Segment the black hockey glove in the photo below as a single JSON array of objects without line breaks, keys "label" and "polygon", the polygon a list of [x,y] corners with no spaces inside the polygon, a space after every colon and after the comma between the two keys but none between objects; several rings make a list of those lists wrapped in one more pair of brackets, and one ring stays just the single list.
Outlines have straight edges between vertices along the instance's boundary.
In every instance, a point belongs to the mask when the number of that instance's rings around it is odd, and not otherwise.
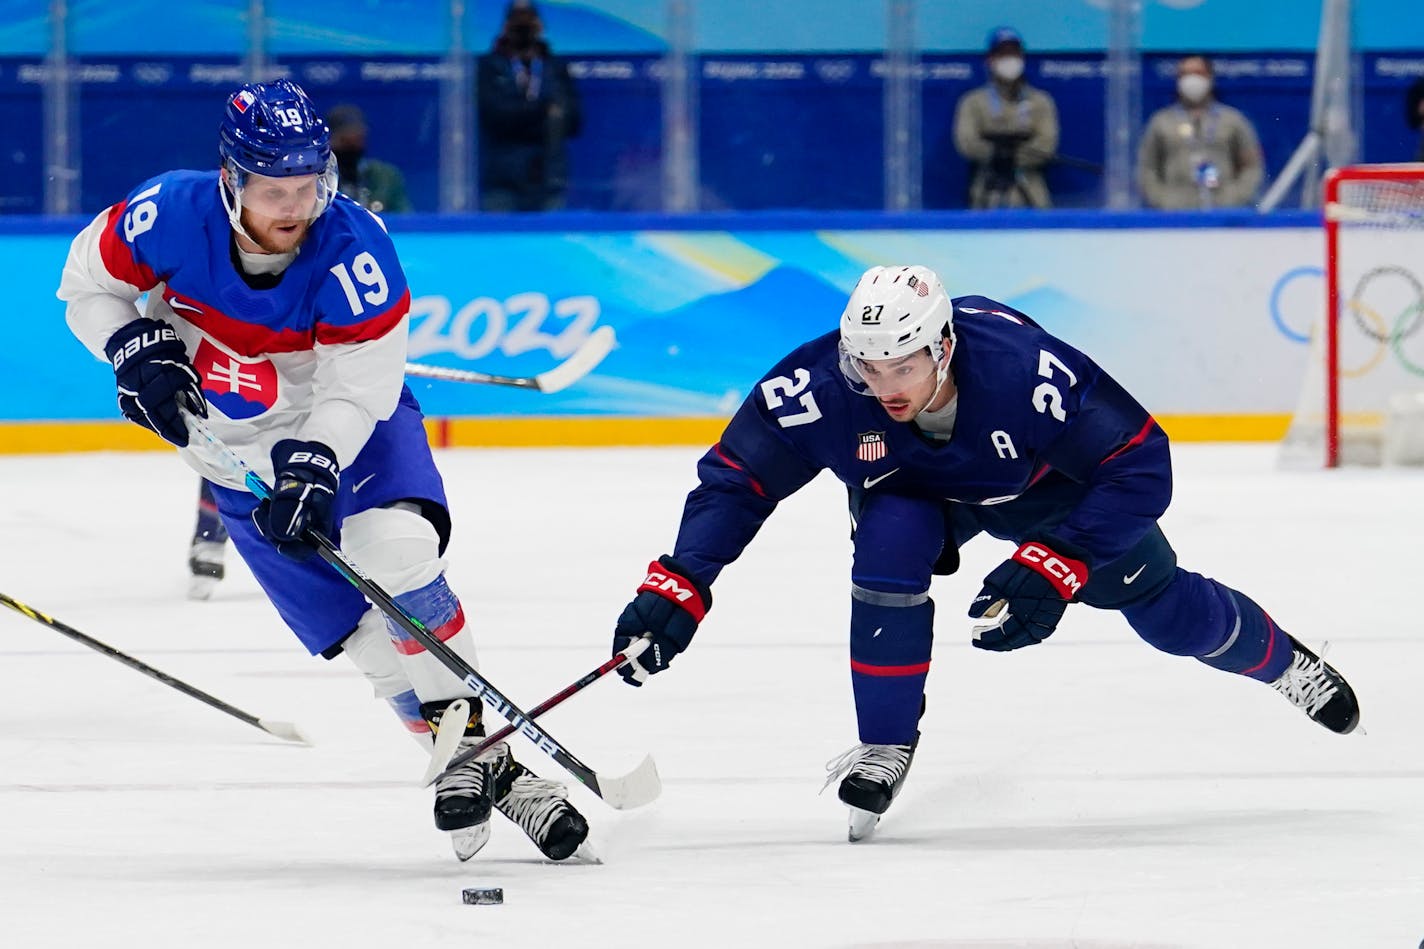
[{"label": "black hockey glove", "polygon": [[179,409],[185,408],[202,417],[207,417],[207,406],[199,378],[188,357],[185,346],[173,328],[164,322],[144,317],[128,323],[113,334],[106,343],[105,350],[115,372],[119,408],[126,418],[155,432],[178,447],[185,447],[190,439]]},{"label": "black hockey glove", "polygon": [[668,667],[675,655],[686,648],[712,601],[710,589],[690,577],[686,569],[670,556],[663,556],[649,564],[648,572],[635,597],[623,610],[615,627],[612,654],[616,655],[624,651],[634,639],[647,636],[652,643],[641,655],[617,668],[620,675],[629,685],[640,686],[650,676]]},{"label": "black hockey glove", "polygon": [[332,450],[321,442],[283,439],[272,448],[272,457],[275,476],[271,497],[262,501],[251,515],[256,527],[284,555],[297,560],[306,560],[315,554],[315,548],[302,538],[309,527],[331,538],[335,514],[334,506],[339,480],[339,468]]},{"label": "black hockey glove", "polygon": [[1029,541],[1022,544],[1014,554],[990,573],[968,611],[969,617],[981,621],[973,626],[973,646],[991,651],[1007,651],[1039,643],[1052,634],[1069,603],[1088,579],[1088,568],[1084,562],[1056,552],[1042,542]]}]

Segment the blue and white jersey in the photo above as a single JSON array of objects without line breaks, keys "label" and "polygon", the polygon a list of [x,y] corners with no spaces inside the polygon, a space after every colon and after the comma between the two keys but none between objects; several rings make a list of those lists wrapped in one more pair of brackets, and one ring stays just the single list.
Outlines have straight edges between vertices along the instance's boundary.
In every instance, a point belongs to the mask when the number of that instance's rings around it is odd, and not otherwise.
[{"label": "blue and white jersey", "polygon": [[[393,246],[380,220],[341,194],[313,224],[295,259],[280,275],[250,286],[236,268],[231,224],[220,196],[218,172],[172,171],[149,180],[100,215],[73,242],[57,295],[68,303],[67,320],[75,335],[101,360],[109,336],[136,317],[135,302],[147,292],[146,315],[172,325],[185,344],[210,406],[209,427],[271,483],[270,448],[280,438],[316,440],[331,446],[343,468],[352,463],[377,423],[393,413],[403,387],[410,294]],[[239,489],[229,475],[209,468],[185,448],[185,460],[207,478]]]},{"label": "blue and white jersey", "polygon": [[709,585],[725,565],[736,559],[777,504],[827,468],[852,488],[975,505],[979,521],[992,534],[1006,539],[1039,538],[1083,553],[1091,566],[1115,560],[1137,542],[1166,510],[1172,493],[1168,438],[1147,411],[1087,356],[1043,330],[1022,312],[978,295],[953,300],[956,340],[950,371],[958,392],[954,430],[949,440],[930,438],[912,424],[894,422],[875,399],[851,390],[839,367],[838,332],[831,332],[794,350],[761,379],[699,466],[700,485],[688,496],[673,556]]}]

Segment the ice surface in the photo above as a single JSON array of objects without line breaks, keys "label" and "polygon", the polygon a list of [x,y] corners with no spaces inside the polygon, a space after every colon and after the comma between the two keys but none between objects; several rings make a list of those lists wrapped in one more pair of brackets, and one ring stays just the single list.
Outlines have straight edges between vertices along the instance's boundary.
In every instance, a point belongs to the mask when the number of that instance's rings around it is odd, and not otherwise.
[{"label": "ice surface", "polygon": [[[0,590],[258,716],[297,722],[318,744],[308,750],[266,736],[7,609],[0,613],[0,946],[544,948],[548,946],[1079,947],[1406,947],[1424,939],[1424,660],[1417,539],[1424,521],[1424,481],[1413,471],[1277,472],[1271,447],[1177,446],[1177,500],[1163,523],[1184,564],[1239,587],[1307,643],[1331,642],[1329,656],[1359,691],[1366,734],[1340,738],[1314,725],[1268,688],[1151,650],[1117,616],[1077,605],[1045,645],[1004,655],[970,649],[964,607],[1007,546],[987,539],[969,545],[960,575],[935,581],[939,632],[920,749],[905,790],[868,845],[845,843],[845,809],[821,785],[824,763],[855,741],[846,660],[848,546],[842,487],[823,477],[786,503],[716,587],[716,604],[691,651],[640,691],[604,680],[544,720],[553,733],[596,769],[620,773],[653,751],[665,783],[662,799],[642,810],[616,814],[580,788],[571,795],[591,821],[604,866],[551,865],[501,817],[486,851],[462,866],[431,822],[422,755],[347,663],[308,658],[236,562],[209,603],[183,599],[195,480],[175,458],[161,454],[0,457]],[[449,574],[481,641],[483,671],[527,708],[604,660],[613,621],[651,558],[669,549],[698,450],[454,451],[440,454],[456,522]],[[502,886],[504,906],[464,906],[462,887]],[[515,753],[549,778],[561,770],[525,744]]]}]

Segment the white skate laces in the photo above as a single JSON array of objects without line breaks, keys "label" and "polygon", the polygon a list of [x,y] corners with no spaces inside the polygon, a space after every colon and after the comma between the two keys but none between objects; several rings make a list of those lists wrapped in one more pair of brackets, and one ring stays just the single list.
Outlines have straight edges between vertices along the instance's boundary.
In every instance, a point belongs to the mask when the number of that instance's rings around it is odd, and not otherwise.
[{"label": "white skate laces", "polygon": [[539,778],[530,773],[523,773],[514,778],[506,795],[498,801],[498,810],[517,824],[542,848],[553,825],[565,812],[564,802],[567,797],[567,790],[560,782]]},{"label": "white skate laces", "polygon": [[1297,649],[1291,664],[1279,678],[1270,683],[1271,687],[1313,718],[1340,691],[1337,682],[1326,668],[1324,657],[1329,646],[1328,641],[1322,645],[1320,656],[1311,656]]},{"label": "white skate laces", "polygon": [[[490,776],[498,760],[508,754],[508,745],[501,741],[483,754],[436,781],[436,802],[452,797],[492,797],[492,791]],[[485,740],[483,736],[471,736],[460,740],[460,750],[474,747]]]},{"label": "white skate laces", "polygon": [[912,752],[912,745],[886,745],[859,743],[828,762],[826,768],[828,775],[821,792],[849,773],[893,788],[907,770]]}]

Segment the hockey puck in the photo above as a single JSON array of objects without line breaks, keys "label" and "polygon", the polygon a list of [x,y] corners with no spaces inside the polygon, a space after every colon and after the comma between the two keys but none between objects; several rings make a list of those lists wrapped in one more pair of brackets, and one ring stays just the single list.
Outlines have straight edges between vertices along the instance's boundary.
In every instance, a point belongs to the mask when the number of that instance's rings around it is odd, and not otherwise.
[{"label": "hockey puck", "polygon": [[499,887],[478,887],[474,888],[463,888],[462,893],[462,900],[465,905],[497,905],[503,903],[503,890]]}]

